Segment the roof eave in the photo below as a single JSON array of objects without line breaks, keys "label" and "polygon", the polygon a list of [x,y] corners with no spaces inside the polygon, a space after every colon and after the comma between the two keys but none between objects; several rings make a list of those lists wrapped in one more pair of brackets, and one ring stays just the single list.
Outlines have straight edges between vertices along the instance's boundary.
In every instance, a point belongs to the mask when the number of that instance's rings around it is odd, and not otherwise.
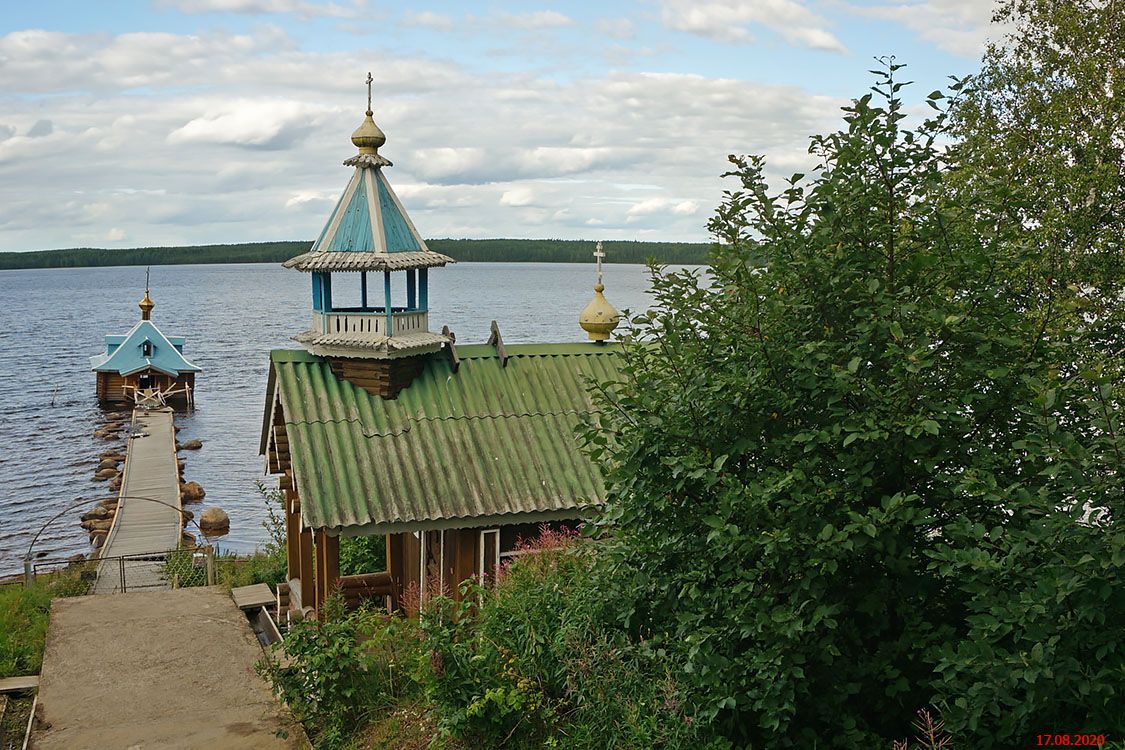
[{"label": "roof eave", "polygon": [[331,536],[356,537],[409,532],[477,528],[491,528],[510,525],[581,519],[600,506],[600,502],[572,508],[543,511],[537,511],[414,521],[385,522],[337,527],[330,527],[323,529]]},{"label": "roof eave", "polygon": [[457,262],[452,257],[431,251],[417,251],[385,253],[333,251],[308,252],[285,261],[282,265],[286,268],[307,272],[358,272],[369,271],[380,272],[440,267]]}]

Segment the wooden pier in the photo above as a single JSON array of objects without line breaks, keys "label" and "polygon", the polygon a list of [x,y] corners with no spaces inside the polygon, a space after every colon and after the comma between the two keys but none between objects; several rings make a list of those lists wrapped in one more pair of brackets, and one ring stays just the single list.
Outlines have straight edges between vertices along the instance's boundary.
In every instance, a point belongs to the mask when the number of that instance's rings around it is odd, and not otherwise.
[{"label": "wooden pier", "polygon": [[114,521],[100,554],[101,558],[120,558],[125,556],[153,554],[155,559],[109,560],[99,567],[94,593],[111,593],[126,590],[170,588],[163,574],[164,558],[155,555],[177,549],[181,536],[181,515],[180,486],[172,408],[146,408],[138,406],[133,412],[118,505]]}]

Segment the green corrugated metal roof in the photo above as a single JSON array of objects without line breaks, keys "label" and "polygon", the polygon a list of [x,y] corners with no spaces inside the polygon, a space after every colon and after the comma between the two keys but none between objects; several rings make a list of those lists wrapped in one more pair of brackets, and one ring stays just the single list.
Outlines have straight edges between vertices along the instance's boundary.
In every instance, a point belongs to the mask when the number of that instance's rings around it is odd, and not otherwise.
[{"label": "green corrugated metal roof", "polygon": [[462,346],[457,349],[461,362],[456,374],[443,353],[431,355],[422,374],[393,401],[374,396],[334,375],[326,360],[303,351],[274,350],[267,412],[276,392],[283,408],[296,487],[301,498],[302,522],[309,527],[334,529],[346,534],[521,522],[576,514],[577,509],[604,501],[604,488],[599,470],[580,450],[574,431],[582,414],[593,410],[585,382],[614,379],[619,364],[618,347],[593,344],[508,345],[506,368],[491,346]]}]

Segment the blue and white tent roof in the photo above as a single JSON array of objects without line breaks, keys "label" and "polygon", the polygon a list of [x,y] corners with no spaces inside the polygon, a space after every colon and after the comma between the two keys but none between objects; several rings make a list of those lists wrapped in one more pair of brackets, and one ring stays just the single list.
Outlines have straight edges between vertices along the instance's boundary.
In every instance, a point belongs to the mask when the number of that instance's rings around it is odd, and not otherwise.
[{"label": "blue and white tent roof", "polygon": [[455,261],[450,257],[429,250],[382,171],[390,162],[376,153],[361,153],[343,163],[355,167],[355,171],[320,235],[310,251],[285,262],[285,267],[306,271],[389,271],[442,266]]},{"label": "blue and white tent roof", "polygon": [[141,320],[125,335],[109,335],[105,337],[106,351],[102,354],[90,358],[91,369],[98,372],[116,372],[124,376],[151,368],[175,377],[187,372],[201,372],[201,368],[187,360],[182,352],[185,341],[183,337],[166,337],[150,320]]}]

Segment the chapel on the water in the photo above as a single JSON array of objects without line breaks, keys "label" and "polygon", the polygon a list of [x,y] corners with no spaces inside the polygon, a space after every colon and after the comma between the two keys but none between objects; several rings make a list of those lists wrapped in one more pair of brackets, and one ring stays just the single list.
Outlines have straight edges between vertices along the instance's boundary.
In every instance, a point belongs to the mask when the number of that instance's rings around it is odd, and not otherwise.
[{"label": "chapel on the water", "polygon": [[144,296],[140,302],[141,320],[124,335],[106,335],[104,353],[91,357],[91,368],[96,374],[96,391],[98,399],[103,403],[122,402],[132,403],[148,398],[164,402],[191,405],[194,399],[195,375],[203,370],[184,356],[185,337],[164,335],[150,319],[155,304],[151,298],[146,284]]},{"label": "chapel on the water", "polygon": [[[290,612],[319,610],[327,597],[339,591],[350,605],[369,598],[385,600],[389,609],[404,609],[415,590],[421,598],[440,590],[457,596],[458,583],[470,578],[488,581],[503,560],[518,554],[517,539],[536,537],[541,525],[573,525],[605,499],[601,470],[583,453],[574,432],[580,420],[593,409],[587,383],[613,379],[619,366],[619,347],[606,341],[620,317],[603,296],[599,269],[595,298],[579,317],[592,342],[505,345],[495,321],[489,342],[465,347],[446,326],[435,332],[430,316],[429,273],[454,261],[429,249],[383,173],[392,163],[378,153],[387,138],[373,120],[369,91],[367,116],[351,138],[359,153],[343,162],[354,169],[343,194],[311,249],[283,265],[311,274],[310,328],[293,337],[303,348],[272,351],[260,442],[268,473],[276,474],[284,491],[289,582],[281,590]],[[386,569],[341,577],[339,563],[340,538],[373,535],[386,536]]]}]

